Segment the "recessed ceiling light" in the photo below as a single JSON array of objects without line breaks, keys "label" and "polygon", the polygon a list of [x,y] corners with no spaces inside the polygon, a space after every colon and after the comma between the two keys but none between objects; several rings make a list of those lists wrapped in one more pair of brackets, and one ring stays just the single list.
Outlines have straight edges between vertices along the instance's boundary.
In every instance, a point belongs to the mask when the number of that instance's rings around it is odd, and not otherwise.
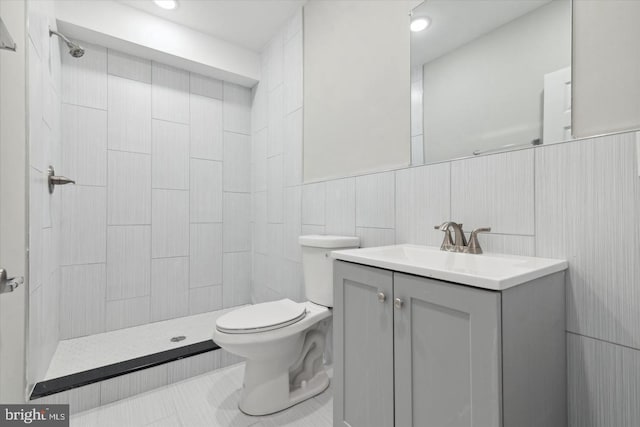
[{"label": "recessed ceiling light", "polygon": [[158,6],[164,9],[168,10],[172,10],[176,8],[177,6],[177,1],[175,0],[154,0],[154,3]]},{"label": "recessed ceiling light", "polygon": [[416,32],[422,31],[426,29],[430,24],[431,22],[430,18],[426,17],[421,17],[412,20],[410,26],[411,31]]}]

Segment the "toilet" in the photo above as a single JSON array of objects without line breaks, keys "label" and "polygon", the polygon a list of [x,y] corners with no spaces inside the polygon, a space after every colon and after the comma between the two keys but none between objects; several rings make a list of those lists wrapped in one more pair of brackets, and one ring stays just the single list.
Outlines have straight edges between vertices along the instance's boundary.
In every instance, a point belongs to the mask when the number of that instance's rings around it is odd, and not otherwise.
[{"label": "toilet", "polygon": [[302,257],[306,302],[298,303],[288,299],[257,304],[236,309],[218,318],[213,336],[214,342],[224,349],[246,359],[245,375],[239,405],[240,410],[249,415],[267,415],[283,410],[323,392],[329,386],[329,379],[324,369],[323,356],[333,301],[333,267],[330,251],[339,249],[358,248],[359,237],[309,235],[298,238],[302,249]]}]

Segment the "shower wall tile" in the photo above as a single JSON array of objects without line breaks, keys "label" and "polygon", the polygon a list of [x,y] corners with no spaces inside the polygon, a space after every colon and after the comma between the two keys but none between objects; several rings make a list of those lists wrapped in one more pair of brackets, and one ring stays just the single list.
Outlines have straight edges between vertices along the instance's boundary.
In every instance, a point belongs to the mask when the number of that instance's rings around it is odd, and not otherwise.
[{"label": "shower wall tile", "polygon": [[151,153],[151,85],[142,82],[110,75],[108,82],[109,87],[108,124],[108,149],[117,150],[144,153]]},{"label": "shower wall tile", "polygon": [[151,321],[156,321],[169,319],[188,315],[189,311],[188,307],[189,303],[189,261],[188,257],[177,257],[173,258],[152,259],[151,307]]},{"label": "shower wall tile", "polygon": [[266,254],[267,252],[267,199],[267,192],[252,193],[253,207],[253,213],[252,211],[254,230],[253,247],[255,252]]},{"label": "shower wall tile", "polygon": [[190,73],[190,90],[191,94],[199,95],[211,98],[222,100],[223,98],[223,81],[194,73]]},{"label": "shower wall tile", "polygon": [[216,222],[222,222],[223,218],[222,205],[222,193],[223,179],[222,174],[223,166],[222,162],[196,159],[191,159],[190,196],[190,221],[193,223]]},{"label": "shower wall tile", "polygon": [[266,67],[265,72],[267,85],[269,92],[273,91],[280,86],[283,82],[284,75],[283,71],[284,63],[284,55],[283,48],[284,44],[282,32],[279,32],[270,40],[265,49],[266,61]]},{"label": "shower wall tile", "polygon": [[150,322],[150,296],[131,298],[106,302],[106,309],[105,330],[108,331],[136,326],[146,324]]},{"label": "shower wall tile", "polygon": [[266,86],[266,82],[262,81],[255,85],[252,89],[251,121],[252,131],[254,134],[259,131],[266,130],[268,117],[268,96]]},{"label": "shower wall tile", "polygon": [[206,286],[218,285],[222,283],[222,256],[223,252],[222,231],[222,223],[216,224],[191,224],[190,229],[190,287],[194,288]]},{"label": "shower wall tile", "polygon": [[75,180],[78,185],[85,185],[106,186],[107,163],[106,156],[107,140],[106,136],[107,122],[107,115],[106,111],[72,105],[62,104],[62,163],[56,171],[57,175],[63,175]]},{"label": "shower wall tile", "polygon": [[223,309],[223,285],[215,285],[203,287],[193,288],[189,290],[189,315],[198,314]]},{"label": "shower wall tile", "polygon": [[108,150],[108,181],[107,185],[108,201],[108,225],[137,224],[151,224],[151,155]]},{"label": "shower wall tile", "polygon": [[239,133],[247,135],[251,135],[251,90],[232,83],[224,82],[223,87],[223,109],[224,125],[223,129],[227,131]]},{"label": "shower wall tile", "polygon": [[148,296],[150,292],[151,270],[151,225],[137,225],[135,226],[108,226],[107,231],[107,287],[106,296],[108,301]]},{"label": "shower wall tile", "polygon": [[326,234],[354,236],[356,226],[355,215],[356,208],[355,191],[355,178],[346,178],[344,179],[334,180],[326,182],[326,211],[325,217]]},{"label": "shower wall tile", "polygon": [[[210,351],[199,355],[177,360],[168,364],[168,381],[170,384],[212,371],[220,367],[220,351]],[[168,424],[174,426],[178,424]]]},{"label": "shower wall tile", "polygon": [[67,54],[62,55],[62,102],[64,103],[106,110],[107,106],[107,52],[105,48],[83,42],[82,45],[85,49],[85,54],[80,58],[74,58]]},{"label": "shower wall tile", "polygon": [[267,129],[263,129],[254,134],[252,138],[252,166],[253,190],[254,192],[267,191],[267,157],[266,153],[267,139]]},{"label": "shower wall tile", "polygon": [[284,48],[284,113],[288,114],[303,107],[303,36],[302,31],[298,31],[294,36],[285,43]]},{"label": "shower wall tile", "polygon": [[152,125],[152,184],[153,188],[167,189],[178,189],[185,190],[189,189],[189,126],[158,120],[153,120]]},{"label": "shower wall tile", "polygon": [[524,256],[535,256],[535,237],[531,236],[507,235],[488,233],[481,233],[478,237],[482,248],[484,252],[488,253],[492,252],[506,254]]},{"label": "shower wall tile", "polygon": [[228,132],[224,132],[224,169],[223,190],[231,192],[251,192],[251,140],[250,136]]},{"label": "shower wall tile", "polygon": [[385,172],[356,177],[356,226],[361,227],[390,228],[395,228],[395,172]]},{"label": "shower wall tile", "polygon": [[183,256],[189,256],[189,192],[180,190],[161,190],[160,189],[152,191],[152,257],[157,258]]},{"label": "shower wall tile", "polygon": [[283,156],[279,155],[267,159],[267,205],[268,223],[283,223],[283,217]]},{"label": "shower wall tile", "polygon": [[[290,18],[286,24],[284,30],[284,41],[285,43],[291,39],[294,36],[300,32],[302,32],[303,26],[303,16],[302,7],[299,7]],[[285,73],[285,83],[287,78]],[[302,70],[299,71],[302,73]]]},{"label": "shower wall tile", "polygon": [[307,225],[325,225],[326,184],[323,182],[318,183],[308,184],[302,186],[302,224]]},{"label": "shower wall tile", "polygon": [[283,273],[281,289],[281,294],[284,296],[297,302],[304,302],[306,299],[304,293],[303,268],[301,263],[285,259],[283,262]]},{"label": "shower wall tile", "polygon": [[93,187],[76,185],[59,188],[62,202],[61,229],[61,265],[83,264],[90,263],[104,263],[106,259],[106,189],[102,187]]},{"label": "shower wall tile", "polygon": [[440,246],[444,233],[433,228],[445,221],[457,219],[451,217],[450,208],[451,187],[450,182],[450,162],[432,165],[405,169],[396,172],[396,242],[401,243],[409,243],[433,246]]},{"label": "shower wall tile", "polygon": [[301,262],[301,248],[298,240],[301,232],[302,186],[284,188],[284,258],[296,262]]},{"label": "shower wall tile", "polygon": [[223,259],[223,288],[222,292],[223,298],[223,307],[227,308],[250,303],[251,289],[252,258],[250,252],[238,252],[234,253],[225,253]]},{"label": "shower wall tile", "polygon": [[213,160],[223,160],[223,128],[222,101],[218,99],[213,99],[198,95],[192,94],[190,98],[190,154],[192,158],[197,158]]},{"label": "shower wall tile", "polygon": [[110,49],[107,50],[108,68],[108,73],[112,75],[128,79],[135,80],[148,84],[151,84],[151,61],[133,56]]},{"label": "shower wall tile", "polygon": [[106,272],[105,264],[88,264],[62,267],[61,271],[60,316],[60,338],[65,339],[99,333],[105,331],[105,306]]},{"label": "shower wall tile", "polygon": [[284,125],[283,102],[283,86],[279,86],[269,93],[268,102],[268,126],[267,157],[272,157],[283,153],[283,129]]},{"label": "shower wall tile", "polygon": [[490,226],[494,233],[529,235],[534,235],[535,230],[534,217],[534,150],[522,150],[505,153],[451,162],[451,216],[454,221],[464,224],[465,228],[470,231],[475,228]]},{"label": "shower wall tile", "polygon": [[287,115],[284,119],[284,186],[290,186],[301,185],[303,181],[302,177],[303,149],[303,110],[299,109]]},{"label": "shower wall tile", "polygon": [[153,61],[152,66],[152,118],[179,123],[189,124],[189,73],[185,71]]},{"label": "shower wall tile", "polygon": [[250,194],[240,193],[224,193],[224,202],[223,246],[224,252],[241,252],[251,250],[251,233],[249,225],[251,217],[251,198]]},{"label": "shower wall tile", "polygon": [[272,289],[279,293],[282,291],[283,277],[283,251],[284,245],[283,236],[283,224],[268,224],[267,229],[267,237],[269,245],[267,259],[267,285]]}]

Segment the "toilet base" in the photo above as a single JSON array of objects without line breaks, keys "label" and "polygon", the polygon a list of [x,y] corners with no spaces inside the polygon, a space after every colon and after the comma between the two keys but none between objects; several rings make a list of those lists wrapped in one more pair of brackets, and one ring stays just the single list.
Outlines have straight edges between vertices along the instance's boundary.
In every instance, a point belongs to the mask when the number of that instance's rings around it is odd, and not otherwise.
[{"label": "toilet base", "polygon": [[241,412],[247,415],[254,416],[264,416],[273,414],[284,410],[304,401],[320,394],[326,390],[330,386],[330,381],[326,371],[322,369],[304,385],[293,391],[288,394],[288,398],[279,402],[274,402],[270,405],[270,409],[255,407],[250,404],[247,407],[247,402],[241,399],[238,406]]}]

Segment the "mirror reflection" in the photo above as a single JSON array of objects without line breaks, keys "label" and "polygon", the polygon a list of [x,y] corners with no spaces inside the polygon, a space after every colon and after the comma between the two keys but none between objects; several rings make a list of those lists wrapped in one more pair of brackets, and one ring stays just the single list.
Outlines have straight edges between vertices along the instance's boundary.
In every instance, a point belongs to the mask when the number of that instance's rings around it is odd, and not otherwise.
[{"label": "mirror reflection", "polygon": [[411,106],[412,164],[430,163],[536,145],[555,143],[571,139],[571,0],[428,0],[413,10],[411,18]]}]

